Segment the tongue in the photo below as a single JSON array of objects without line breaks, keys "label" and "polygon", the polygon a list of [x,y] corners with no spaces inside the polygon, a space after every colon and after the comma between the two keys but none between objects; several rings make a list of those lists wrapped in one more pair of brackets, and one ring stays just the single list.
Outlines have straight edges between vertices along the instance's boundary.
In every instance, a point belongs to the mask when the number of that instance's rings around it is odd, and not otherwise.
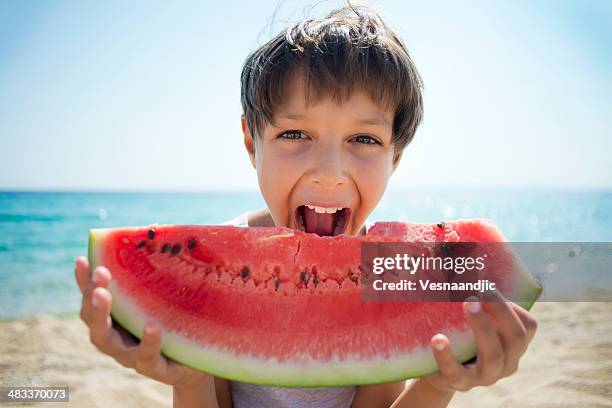
[{"label": "tongue", "polygon": [[333,234],[334,226],[334,214],[321,213],[317,213],[312,209],[307,208],[309,207],[304,207],[304,223],[305,231],[311,233],[315,233],[319,235],[323,235],[330,236]]}]

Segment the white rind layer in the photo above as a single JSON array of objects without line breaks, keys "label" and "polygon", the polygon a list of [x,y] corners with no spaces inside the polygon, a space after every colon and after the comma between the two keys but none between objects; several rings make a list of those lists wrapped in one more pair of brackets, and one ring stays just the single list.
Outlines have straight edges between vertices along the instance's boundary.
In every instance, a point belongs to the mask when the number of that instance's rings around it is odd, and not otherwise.
[{"label": "white rind layer", "polygon": [[[326,361],[311,360],[306,362],[301,358],[299,363],[274,359],[264,359],[246,355],[238,355],[230,350],[199,344],[174,331],[162,329],[162,350],[163,354],[187,366],[221,377],[251,383],[299,387],[335,386],[380,383],[421,376],[437,371],[436,363],[428,344],[409,353],[397,354],[388,359],[376,358],[366,360],[355,358],[337,358]],[[113,296],[112,305],[112,315],[120,324],[137,337],[141,338],[146,318],[146,314],[111,281],[109,288]],[[472,334],[469,330],[465,332],[451,332],[445,333],[451,341],[453,352],[459,361],[466,361],[475,355],[476,351]]]}]

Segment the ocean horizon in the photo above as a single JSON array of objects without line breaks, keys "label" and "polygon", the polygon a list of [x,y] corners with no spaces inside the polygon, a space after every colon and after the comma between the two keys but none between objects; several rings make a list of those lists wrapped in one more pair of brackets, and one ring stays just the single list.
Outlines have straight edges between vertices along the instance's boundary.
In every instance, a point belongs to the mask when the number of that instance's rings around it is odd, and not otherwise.
[{"label": "ocean horizon", "polygon": [[[0,280],[4,283],[0,288],[0,318],[22,317],[45,313],[60,315],[77,313],[80,306],[80,293],[74,280],[73,262],[77,255],[86,255],[89,229],[94,228],[157,224],[219,224],[244,212],[266,207],[259,192],[212,192],[44,191],[0,191]],[[518,188],[498,189],[458,189],[418,189],[402,191],[388,191],[370,217],[369,221],[403,221],[432,222],[462,218],[489,218],[496,222],[510,242],[612,242],[612,190],[578,190]]]}]

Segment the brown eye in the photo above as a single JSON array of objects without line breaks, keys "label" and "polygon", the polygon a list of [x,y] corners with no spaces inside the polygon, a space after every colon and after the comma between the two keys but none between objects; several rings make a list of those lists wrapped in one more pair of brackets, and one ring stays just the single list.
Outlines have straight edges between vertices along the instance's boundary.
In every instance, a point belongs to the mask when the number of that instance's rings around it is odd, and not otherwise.
[{"label": "brown eye", "polygon": [[291,130],[283,133],[278,137],[285,139],[298,140],[304,138],[305,138],[305,136],[303,132],[295,130]]},{"label": "brown eye", "polygon": [[370,136],[366,135],[361,135],[356,137],[352,140],[354,140],[358,143],[365,144],[380,144],[380,142],[374,138]]}]

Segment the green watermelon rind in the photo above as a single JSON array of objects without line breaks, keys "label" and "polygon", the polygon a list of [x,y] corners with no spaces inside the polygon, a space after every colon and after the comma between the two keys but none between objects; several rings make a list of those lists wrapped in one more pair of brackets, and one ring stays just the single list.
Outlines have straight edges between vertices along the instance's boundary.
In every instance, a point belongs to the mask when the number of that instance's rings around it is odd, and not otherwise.
[{"label": "green watermelon rind", "polygon": [[515,262],[515,272],[518,278],[516,280],[518,285],[513,294],[508,296],[511,299],[518,299],[514,302],[529,312],[543,291],[543,287],[540,282],[535,279],[529,272],[526,266],[515,251],[509,246],[508,249],[513,255]]},{"label": "green watermelon rind", "polygon": [[[248,383],[292,387],[315,387],[357,385],[384,383],[424,376],[438,371],[431,349],[427,346],[411,352],[396,355],[392,358],[363,360],[353,359],[336,360],[325,362],[281,362],[268,359],[264,360],[249,356],[237,356],[233,353],[214,347],[207,347],[200,345],[173,331],[163,330],[161,354],[184,365],[219,377]],[[112,297],[111,316],[123,327],[138,339],[142,338],[146,314],[119,289],[111,279],[109,287]],[[468,329],[462,332],[453,331],[444,333],[449,337],[453,353],[457,360],[462,363],[476,357],[477,351],[471,331]],[[521,295],[520,299],[533,299],[518,303],[527,310],[531,309],[541,292],[542,286],[528,274],[527,270],[521,273],[523,284],[516,289]],[[91,270],[100,264],[96,242],[102,242],[110,229],[92,229],[90,233],[88,252]]]},{"label": "green watermelon rind", "polygon": [[[426,349],[397,356],[391,361],[387,359],[363,361],[347,359],[342,361],[338,360],[322,363],[301,364],[293,362],[280,363],[273,360],[264,360],[246,356],[236,356],[229,352],[210,347],[203,347],[175,332],[165,331],[162,340],[162,353],[166,356],[195,369],[220,377],[238,381],[266,385],[297,387],[341,386],[346,385],[383,383],[425,375],[437,371],[430,349]],[[113,296],[112,316],[135,337],[141,338],[144,325],[144,315],[133,302],[129,301],[113,284],[109,288]],[[476,354],[471,335],[463,333],[447,333],[453,345],[453,352],[459,361],[467,361]]]}]

